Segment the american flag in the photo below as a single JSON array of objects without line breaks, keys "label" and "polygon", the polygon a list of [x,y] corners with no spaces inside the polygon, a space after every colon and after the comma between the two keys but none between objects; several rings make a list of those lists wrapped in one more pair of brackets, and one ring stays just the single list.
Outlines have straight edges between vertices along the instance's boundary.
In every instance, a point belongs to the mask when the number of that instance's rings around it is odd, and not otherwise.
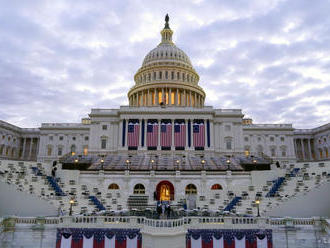
[{"label": "american flag", "polygon": [[177,147],[185,147],[186,137],[186,128],[185,123],[180,123],[182,124],[176,123],[175,122],[174,129],[174,146]]},{"label": "american flag", "polygon": [[158,143],[158,123],[148,123],[147,126],[147,147],[157,147]]},{"label": "american flag", "polygon": [[162,123],[161,126],[161,138],[160,136],[161,142],[161,146],[164,147],[171,147],[172,135],[172,124],[170,123]]},{"label": "american flag", "polygon": [[205,128],[204,123],[199,123],[201,124],[195,123],[193,125],[193,141],[194,147],[204,147],[205,145]]},{"label": "american flag", "polygon": [[128,146],[131,147],[138,147],[139,141],[139,123],[129,123],[128,126]]}]

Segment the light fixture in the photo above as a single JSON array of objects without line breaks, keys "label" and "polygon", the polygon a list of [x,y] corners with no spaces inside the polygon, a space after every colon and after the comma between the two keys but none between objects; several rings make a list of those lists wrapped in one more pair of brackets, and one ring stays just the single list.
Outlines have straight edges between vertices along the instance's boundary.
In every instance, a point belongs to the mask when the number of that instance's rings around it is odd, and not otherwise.
[{"label": "light fixture", "polygon": [[69,216],[72,216],[72,207],[74,203],[74,200],[72,199],[68,202],[70,203]]},{"label": "light fixture", "polygon": [[176,160],[176,163],[179,164],[181,162],[178,160]]},{"label": "light fixture", "polygon": [[259,208],[260,202],[261,201],[257,200],[255,202],[257,205],[257,217],[260,217],[260,212]]},{"label": "light fixture", "polygon": [[74,162],[77,163],[78,163],[78,159],[75,159]]},{"label": "light fixture", "polygon": [[151,162],[152,163],[156,162],[152,159]]},{"label": "light fixture", "polygon": [[230,160],[228,158],[226,161],[227,164],[230,164]]},{"label": "light fixture", "polygon": [[254,159],[253,162],[255,164],[258,162]]},{"label": "light fixture", "polygon": [[204,165],[205,164],[205,160],[203,160],[200,162]]},{"label": "light fixture", "polygon": [[104,163],[104,160],[102,158],[100,162],[103,163]]}]

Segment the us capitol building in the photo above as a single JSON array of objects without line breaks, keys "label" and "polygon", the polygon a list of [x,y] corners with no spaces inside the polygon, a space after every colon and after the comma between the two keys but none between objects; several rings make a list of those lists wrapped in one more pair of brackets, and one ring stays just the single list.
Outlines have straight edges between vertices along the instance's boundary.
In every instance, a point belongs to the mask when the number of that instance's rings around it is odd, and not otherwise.
[{"label": "us capitol building", "polygon": [[[135,85],[128,92],[129,106],[122,106],[118,109],[92,109],[89,118],[84,118],[81,123],[42,123],[40,128],[20,128],[0,120],[0,158],[6,158],[52,162],[67,154],[99,155],[116,154],[163,154],[167,156],[180,156],[190,154],[234,155],[238,154],[266,156],[271,158],[275,161],[308,161],[329,159],[330,136],[330,124],[312,129],[294,129],[291,124],[254,124],[251,119],[245,119],[241,109],[217,109],[204,105],[206,95],[203,89],[199,84],[199,76],[187,55],[172,42],[173,31],[169,28],[168,19],[161,33],[161,43],[146,55],[141,66],[134,77]],[[175,140],[175,125],[180,125],[182,135]],[[162,137],[161,129],[164,124],[172,130],[166,132],[167,137]],[[129,134],[130,124],[137,127],[131,140]],[[155,126],[152,137],[148,137],[148,124]],[[194,136],[194,125],[198,125],[203,134]]]},{"label": "us capitol building", "polygon": [[[235,236],[244,233],[248,242],[254,242],[257,247],[283,247],[288,247],[290,241],[297,248],[329,242],[330,220],[312,216],[324,216],[329,209],[328,192],[330,177],[330,123],[313,129],[294,129],[292,124],[254,124],[252,119],[245,119],[241,109],[217,109],[204,105],[206,95],[199,83],[199,76],[187,55],[172,42],[173,31],[169,28],[169,18],[166,16],[160,44],[146,55],[141,66],[134,76],[135,85],[127,93],[129,105],[114,109],[92,109],[87,118],[83,118],[81,123],[42,123],[40,128],[21,128],[0,120],[0,192],[5,200],[0,203],[0,212],[16,216],[2,219],[0,214],[0,231],[13,226],[36,229],[45,224],[45,237],[41,235],[39,240],[47,242],[48,247],[70,247],[71,242],[65,232],[73,227],[84,227],[83,231],[72,229],[72,242],[91,242],[89,228],[100,227],[109,229],[110,235],[97,233],[94,242],[105,242],[117,232],[123,232],[111,240],[115,242],[134,242],[126,247],[140,247],[143,238],[143,247],[197,247],[214,242],[222,235],[224,242],[246,242]],[[172,220],[152,219],[151,212],[164,202],[169,204],[178,218]],[[0,232],[0,236],[35,248],[28,231],[19,240],[7,232]],[[278,219],[266,216],[283,216],[308,217],[304,219]],[[263,240],[256,238],[260,231],[265,234]],[[45,219],[25,216],[54,216]],[[64,210],[64,215],[56,215],[57,210]],[[0,239],[0,246],[6,244],[6,239]],[[87,236],[82,237],[81,232],[86,232]]]}]

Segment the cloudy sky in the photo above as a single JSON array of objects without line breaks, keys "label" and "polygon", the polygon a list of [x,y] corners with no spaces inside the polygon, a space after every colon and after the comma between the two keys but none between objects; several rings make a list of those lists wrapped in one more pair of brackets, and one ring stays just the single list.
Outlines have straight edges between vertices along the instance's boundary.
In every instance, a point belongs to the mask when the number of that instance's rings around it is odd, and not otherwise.
[{"label": "cloudy sky", "polygon": [[92,108],[117,108],[128,103],[126,93],[134,83],[133,76],[140,66],[145,55],[160,42],[160,31],[164,25],[164,14],[170,13],[170,26],[174,32],[174,40],[177,46],[186,52],[200,76],[200,84],[207,93],[206,104],[219,108],[241,108],[246,116],[253,118],[254,123],[293,123],[295,128],[311,128],[330,122],[330,0],[252,0],[204,1],[200,0],[172,1],[75,0],[0,0],[0,119],[22,127],[38,127],[43,122],[79,122],[82,117],[86,117]]}]

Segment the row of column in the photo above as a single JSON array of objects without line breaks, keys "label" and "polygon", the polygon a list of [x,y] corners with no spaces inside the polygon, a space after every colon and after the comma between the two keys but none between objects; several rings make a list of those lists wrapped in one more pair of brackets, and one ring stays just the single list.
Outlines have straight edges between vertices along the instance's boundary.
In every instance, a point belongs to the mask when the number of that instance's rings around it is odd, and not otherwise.
[{"label": "row of column", "polygon": [[[186,127],[185,134],[185,148],[189,148],[193,147],[193,120],[184,119],[185,127]],[[140,130],[139,131],[139,146],[137,147],[147,147],[147,128],[148,120],[145,120],[144,127],[142,124],[142,119],[139,119]],[[127,148],[128,146],[128,128],[129,120],[127,119],[121,121],[122,139],[122,146]],[[204,124],[205,128],[204,127],[205,146],[210,147],[211,143],[211,125],[212,123],[208,120],[204,120]],[[161,150],[161,144],[160,146],[161,136],[161,119],[158,119],[157,122],[159,128],[158,129],[157,150]],[[171,132],[171,150],[175,150],[174,143],[174,126],[175,120],[171,120],[172,129]],[[143,133],[143,137],[144,143],[142,146],[142,133]],[[188,130],[188,127],[190,123],[190,132]],[[144,128],[143,132],[142,129],[142,128]]]},{"label": "row of column", "polygon": [[155,88],[153,89],[149,89],[135,93],[129,97],[129,102],[130,106],[154,106],[158,105],[162,102],[167,105],[182,106],[201,107],[204,105],[204,97],[197,93],[193,91],[189,90],[181,90],[177,88]]},{"label": "row of column", "polygon": [[[23,159],[27,159],[29,160],[38,158],[37,157],[37,156],[39,148],[39,139],[37,138],[31,138],[25,137],[27,138],[22,138],[23,145],[22,148],[22,152],[20,158]],[[35,145],[35,149],[36,150],[32,151],[34,143]],[[35,143],[33,141],[35,140]]]},{"label": "row of column", "polygon": [[[315,154],[314,149],[312,149],[311,139],[308,139],[300,138],[294,140],[295,151],[296,153],[296,157],[301,159],[304,160],[314,160],[315,158]],[[307,150],[305,150],[305,141],[304,143],[305,139],[307,142]],[[300,151],[302,155],[300,158]],[[300,150],[299,148],[300,146]]]}]

